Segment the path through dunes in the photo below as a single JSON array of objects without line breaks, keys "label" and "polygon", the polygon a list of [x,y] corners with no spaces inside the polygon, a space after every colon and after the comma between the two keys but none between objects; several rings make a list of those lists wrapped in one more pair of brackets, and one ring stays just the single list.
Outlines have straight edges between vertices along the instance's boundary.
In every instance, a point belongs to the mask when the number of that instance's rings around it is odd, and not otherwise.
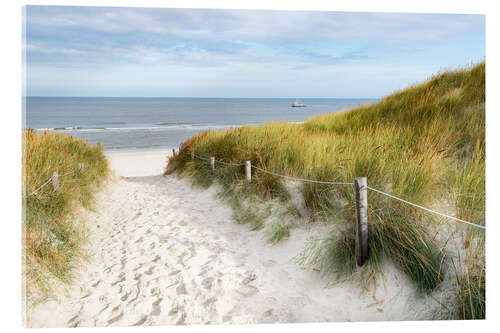
[{"label": "path through dunes", "polygon": [[345,283],[326,288],[326,280],[321,280],[316,271],[302,269],[292,260],[303,248],[308,238],[315,230],[304,227],[292,229],[290,238],[276,245],[267,244],[263,231],[250,231],[248,226],[238,224],[233,220],[231,208],[215,198],[215,187],[205,190],[191,187],[189,180],[180,180],[175,176],[158,175],[132,178],[117,177],[98,197],[99,202],[96,212],[89,212],[88,223],[93,229],[90,240],[94,254],[86,269],[82,269],[70,297],[63,297],[60,304],[48,302],[35,309],[28,325],[33,327],[56,326],[111,326],[185,324],[302,322],[385,320],[419,319],[428,315],[430,302],[423,298],[414,298],[414,287],[405,276],[387,262],[385,269],[387,289],[380,285],[374,291],[363,293],[355,283]]}]

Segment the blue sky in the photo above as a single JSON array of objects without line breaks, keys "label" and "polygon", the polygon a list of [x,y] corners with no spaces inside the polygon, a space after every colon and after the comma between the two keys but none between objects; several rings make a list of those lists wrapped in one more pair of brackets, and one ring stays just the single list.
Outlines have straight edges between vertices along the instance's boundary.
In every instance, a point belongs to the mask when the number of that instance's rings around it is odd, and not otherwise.
[{"label": "blue sky", "polygon": [[275,11],[194,9],[28,6],[25,10],[26,38],[23,46],[26,53],[26,94],[32,96],[239,97],[278,97],[379,98],[417,82],[422,81],[438,71],[466,66],[483,60],[485,56],[485,20],[483,15],[367,13],[292,11]]}]

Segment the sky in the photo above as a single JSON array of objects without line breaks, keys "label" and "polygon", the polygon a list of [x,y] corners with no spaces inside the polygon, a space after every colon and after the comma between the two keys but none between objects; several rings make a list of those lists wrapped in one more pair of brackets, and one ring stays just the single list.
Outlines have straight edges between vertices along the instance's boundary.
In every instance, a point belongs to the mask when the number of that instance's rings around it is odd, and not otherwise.
[{"label": "sky", "polygon": [[350,98],[380,98],[413,84],[420,82],[441,71],[469,66],[485,59],[485,15],[459,14],[430,14],[291,11],[200,9],[28,6],[24,8],[23,25],[26,33],[23,43],[25,71],[25,96],[163,97]]}]

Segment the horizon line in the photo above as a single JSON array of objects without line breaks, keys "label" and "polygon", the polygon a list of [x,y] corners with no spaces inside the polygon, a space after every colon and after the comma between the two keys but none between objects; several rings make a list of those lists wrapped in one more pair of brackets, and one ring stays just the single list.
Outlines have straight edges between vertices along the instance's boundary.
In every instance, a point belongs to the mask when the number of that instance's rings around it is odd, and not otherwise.
[{"label": "horizon line", "polygon": [[24,98],[34,98],[32,97],[41,98],[146,98],[173,98],[186,99],[190,98],[207,99],[379,99],[382,97],[303,97],[299,98],[295,97],[212,97],[190,96],[68,96],[46,95],[28,95],[20,97]]}]

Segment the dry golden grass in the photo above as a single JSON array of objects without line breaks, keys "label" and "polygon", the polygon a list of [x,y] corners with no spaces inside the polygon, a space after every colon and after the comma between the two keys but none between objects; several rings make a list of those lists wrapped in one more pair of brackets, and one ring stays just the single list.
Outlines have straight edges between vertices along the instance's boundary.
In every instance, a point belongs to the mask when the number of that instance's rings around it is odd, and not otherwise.
[{"label": "dry golden grass", "polygon": [[[93,194],[108,173],[107,161],[103,155],[101,146],[94,146],[69,136],[52,133],[39,134],[32,131],[25,131],[23,135],[23,278],[25,296],[29,304],[35,304],[50,297],[55,286],[70,283],[73,277],[74,268],[78,266],[85,257],[82,245],[88,235],[85,225],[78,223],[72,215],[77,207],[90,207],[93,202]],[[54,172],[60,174],[71,173],[59,178],[59,190],[55,192],[50,182],[34,194],[32,193],[48,180]]]}]

